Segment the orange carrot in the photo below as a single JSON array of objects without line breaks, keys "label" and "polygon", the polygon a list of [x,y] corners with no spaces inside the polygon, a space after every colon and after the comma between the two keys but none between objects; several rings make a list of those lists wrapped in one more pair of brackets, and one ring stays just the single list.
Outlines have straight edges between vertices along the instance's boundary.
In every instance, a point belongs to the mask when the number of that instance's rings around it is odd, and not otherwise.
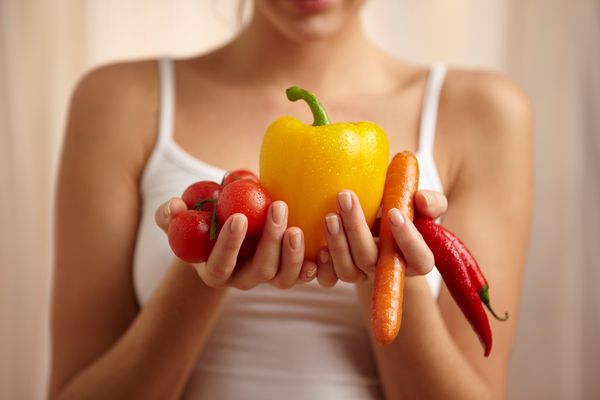
[{"label": "orange carrot", "polygon": [[382,214],[379,238],[379,254],[372,294],[371,323],[372,332],[377,341],[384,344],[388,344],[392,342],[399,332],[402,315],[402,307],[406,262],[394,239],[387,216],[390,209],[397,208],[406,216],[412,220],[414,216],[413,198],[418,188],[419,170],[417,159],[411,152],[405,151],[395,155],[390,164],[387,171],[382,204]]}]

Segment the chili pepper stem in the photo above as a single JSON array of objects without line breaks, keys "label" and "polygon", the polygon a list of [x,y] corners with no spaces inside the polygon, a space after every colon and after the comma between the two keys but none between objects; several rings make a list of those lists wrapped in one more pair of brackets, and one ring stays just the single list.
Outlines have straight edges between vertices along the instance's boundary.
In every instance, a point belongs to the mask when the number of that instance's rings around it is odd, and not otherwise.
[{"label": "chili pepper stem", "polygon": [[489,287],[490,286],[486,285],[481,289],[479,290],[478,294],[482,302],[490,312],[493,316],[495,318],[500,321],[505,321],[507,320],[509,316],[508,312],[505,312],[505,314],[503,318],[498,316],[495,312],[491,306],[490,302],[489,293]]},{"label": "chili pepper stem", "polygon": [[328,125],[330,122],[326,112],[324,108],[317,99],[315,95],[297,86],[292,86],[286,90],[287,99],[291,101],[304,100],[309,106],[313,115],[314,121],[312,125],[317,126]]}]

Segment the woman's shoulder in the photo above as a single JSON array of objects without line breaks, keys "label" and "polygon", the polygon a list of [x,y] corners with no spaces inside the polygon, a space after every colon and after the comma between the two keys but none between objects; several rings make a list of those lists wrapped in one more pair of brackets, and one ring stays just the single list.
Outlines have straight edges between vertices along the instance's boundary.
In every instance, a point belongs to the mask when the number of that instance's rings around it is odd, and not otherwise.
[{"label": "woman's shoulder", "polygon": [[77,143],[80,149],[86,149],[96,155],[103,155],[113,162],[122,164],[136,174],[145,162],[155,140],[158,118],[159,87],[158,80],[158,69],[156,60],[144,60],[108,64],[96,67],[85,73],[74,88],[71,98],[67,128],[67,140]]},{"label": "woman's shoulder", "polygon": [[75,87],[72,98],[74,102],[88,102],[112,104],[114,109],[118,109],[128,103],[150,95],[157,95],[157,60],[139,60],[106,64],[95,67],[83,74]]},{"label": "woman's shoulder", "polygon": [[[470,68],[458,68],[445,64],[446,72],[441,92],[439,111],[443,117],[451,116],[453,121],[459,124],[464,128],[473,127],[478,131],[482,128],[497,127],[501,124],[521,124],[530,119],[532,112],[531,103],[524,89],[518,84],[505,75],[491,70]],[[411,88],[422,92],[433,66],[403,62],[390,57],[393,70],[398,79],[397,91],[404,92]]]},{"label": "woman's shoulder", "polygon": [[482,134],[502,131],[508,133],[512,130],[508,128],[528,123],[531,118],[532,110],[530,100],[522,87],[503,74],[487,70],[449,68],[447,74],[441,98],[442,106],[452,115],[458,116],[461,124],[474,129]]},{"label": "woman's shoulder", "polygon": [[[441,94],[438,115],[438,137],[440,153],[438,154],[442,168],[441,173],[446,187],[455,189],[463,183],[468,181],[470,186],[480,178],[485,181],[509,168],[509,165],[523,165],[531,159],[533,114],[530,100],[525,92],[520,86],[505,75],[487,70],[448,68]],[[498,151],[504,149],[510,151]]]}]

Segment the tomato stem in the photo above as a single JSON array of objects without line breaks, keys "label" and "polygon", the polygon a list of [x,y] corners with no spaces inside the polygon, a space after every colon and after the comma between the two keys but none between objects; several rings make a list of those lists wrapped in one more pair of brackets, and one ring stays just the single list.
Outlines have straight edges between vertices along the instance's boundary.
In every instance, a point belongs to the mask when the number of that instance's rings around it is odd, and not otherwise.
[{"label": "tomato stem", "polygon": [[194,210],[199,211],[203,205],[209,203],[213,203],[213,207],[211,220],[210,233],[210,241],[215,240],[216,236],[217,222],[217,215],[216,210],[217,198],[210,198],[206,199],[201,199],[194,204]]},{"label": "tomato stem", "polygon": [[309,106],[313,115],[314,121],[312,125],[317,126],[328,125],[330,122],[326,112],[324,108],[317,99],[315,95],[297,86],[292,86],[286,90],[287,99],[291,101],[304,100]]},{"label": "tomato stem", "polygon": [[215,206],[213,207],[213,211],[211,221],[210,231],[210,235],[209,237],[211,241],[215,240],[216,238],[217,219],[216,204],[216,199],[214,199],[215,201]]},{"label": "tomato stem", "polygon": [[201,199],[197,201],[194,205],[193,209],[197,211],[201,210],[201,208],[204,204],[209,203],[217,204],[216,203],[217,199],[215,198],[211,198],[207,199]]}]

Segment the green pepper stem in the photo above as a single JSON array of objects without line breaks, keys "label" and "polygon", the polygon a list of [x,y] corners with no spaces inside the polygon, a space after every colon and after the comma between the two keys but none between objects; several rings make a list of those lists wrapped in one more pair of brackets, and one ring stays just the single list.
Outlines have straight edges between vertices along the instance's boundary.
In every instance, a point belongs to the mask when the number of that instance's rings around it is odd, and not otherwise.
[{"label": "green pepper stem", "polygon": [[286,90],[287,99],[291,101],[304,100],[309,106],[313,115],[314,121],[312,125],[317,126],[327,125],[330,123],[327,114],[325,110],[318,100],[315,95],[297,86],[292,86]]},{"label": "green pepper stem", "polygon": [[505,312],[504,318],[499,317],[495,312],[491,306],[490,302],[489,293],[489,288],[486,284],[478,293],[481,301],[495,318],[500,321],[505,321],[509,318],[508,312]]}]

